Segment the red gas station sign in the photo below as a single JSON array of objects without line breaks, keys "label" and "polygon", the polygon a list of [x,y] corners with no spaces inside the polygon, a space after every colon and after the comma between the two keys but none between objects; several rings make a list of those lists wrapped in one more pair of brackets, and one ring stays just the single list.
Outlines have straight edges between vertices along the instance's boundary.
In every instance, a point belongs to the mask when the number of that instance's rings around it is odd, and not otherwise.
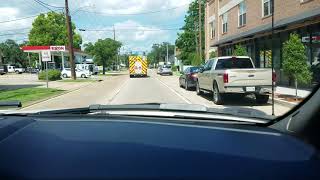
[{"label": "red gas station sign", "polygon": [[50,46],[50,51],[65,51],[65,46]]}]

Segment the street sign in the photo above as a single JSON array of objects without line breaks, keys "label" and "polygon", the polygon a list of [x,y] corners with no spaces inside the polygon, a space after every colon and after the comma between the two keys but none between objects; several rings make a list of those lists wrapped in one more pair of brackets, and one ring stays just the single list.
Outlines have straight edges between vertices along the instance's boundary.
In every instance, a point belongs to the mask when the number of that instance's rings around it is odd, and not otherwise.
[{"label": "street sign", "polygon": [[65,46],[50,46],[50,51],[65,51]]},{"label": "street sign", "polygon": [[45,62],[51,61],[51,52],[49,51],[41,51],[42,61]]}]

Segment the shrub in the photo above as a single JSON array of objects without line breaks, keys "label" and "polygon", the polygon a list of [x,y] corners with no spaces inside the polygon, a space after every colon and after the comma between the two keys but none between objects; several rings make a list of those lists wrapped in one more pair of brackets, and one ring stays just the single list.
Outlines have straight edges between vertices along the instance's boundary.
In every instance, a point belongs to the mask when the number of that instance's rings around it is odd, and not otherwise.
[{"label": "shrub", "polygon": [[217,55],[215,51],[211,52],[210,51],[209,57],[210,59],[213,58],[217,57]]},{"label": "shrub", "polygon": [[172,71],[177,71],[177,66],[172,66]]},{"label": "shrub", "polygon": [[[61,71],[57,70],[48,70],[48,80],[51,81],[60,80],[61,78]],[[41,80],[46,80],[46,71],[41,71],[38,75],[38,79]]]},{"label": "shrub", "polygon": [[235,48],[234,52],[233,53],[234,56],[247,56],[247,52],[245,48],[246,47],[244,47],[240,45],[236,45]]}]

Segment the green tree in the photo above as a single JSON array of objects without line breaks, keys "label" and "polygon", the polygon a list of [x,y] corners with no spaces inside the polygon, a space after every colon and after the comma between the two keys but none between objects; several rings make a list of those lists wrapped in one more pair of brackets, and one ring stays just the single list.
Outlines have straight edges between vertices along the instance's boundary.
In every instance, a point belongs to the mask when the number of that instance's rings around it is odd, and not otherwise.
[{"label": "green tree", "polygon": [[93,54],[94,48],[94,44],[90,42],[86,44],[84,44],[84,49],[85,53],[89,54]]},{"label": "green tree", "polygon": [[202,63],[202,61],[199,55],[195,53],[190,53],[189,56],[188,61],[190,61],[192,66],[200,66]]},{"label": "green tree", "polygon": [[94,57],[94,61],[99,65],[102,65],[103,67],[103,74],[105,74],[106,68],[107,65],[113,62],[116,58],[117,52],[118,54],[118,49],[122,46],[121,42],[119,42],[109,38],[105,38],[107,39],[99,39],[94,45],[91,43],[85,44],[85,52],[87,52]]},{"label": "green tree", "polygon": [[233,53],[234,56],[247,56],[247,52],[245,48],[241,45],[237,45],[236,44],[235,49]]},{"label": "green tree", "polygon": [[[190,5],[184,20],[185,24],[181,29],[184,32],[178,33],[178,37],[176,41],[176,46],[181,50],[181,54],[179,55],[179,59],[181,59],[185,65],[191,63],[189,56],[190,53],[196,53],[197,51],[197,46],[199,39],[198,40],[199,28],[199,7],[198,0],[194,0]],[[204,27],[204,23],[205,8],[206,0],[201,0],[202,8],[202,28],[201,26],[202,34],[202,55],[204,55],[205,42]],[[200,58],[203,59],[203,57]]]},{"label": "green tree", "polygon": [[[67,45],[68,43],[66,24],[65,16],[63,14],[54,12],[50,12],[46,14],[41,14],[36,18],[32,24],[32,28],[29,34],[29,45]],[[82,39],[80,35],[75,32],[76,27],[74,23],[72,23],[73,39],[73,44],[74,48],[76,48],[80,49],[80,47],[82,43]]]},{"label": "green tree", "polygon": [[148,64],[152,64],[156,63],[156,64],[160,62],[164,62],[166,60],[167,54],[167,44],[168,46],[168,50],[169,58],[174,54],[174,50],[175,46],[167,42],[163,42],[162,44],[153,44],[152,49],[148,54],[147,56],[149,61]]},{"label": "green tree", "polygon": [[213,58],[217,57],[217,55],[215,51],[211,51],[213,52],[210,52],[209,58],[211,58],[209,59]]},{"label": "green tree", "polygon": [[306,84],[310,83],[312,78],[312,74],[309,67],[307,63],[307,58],[305,52],[305,48],[298,34],[293,33],[292,35],[291,33],[289,40],[285,41],[283,45],[283,68],[284,72],[289,78],[294,80],[295,84],[296,92],[296,98],[297,96],[298,83],[301,83]]},{"label": "green tree", "polygon": [[19,45],[13,40],[11,40],[9,39],[2,43],[0,43],[0,64],[10,64],[18,66],[26,67],[26,66],[28,63],[27,57],[25,53],[21,50]]}]

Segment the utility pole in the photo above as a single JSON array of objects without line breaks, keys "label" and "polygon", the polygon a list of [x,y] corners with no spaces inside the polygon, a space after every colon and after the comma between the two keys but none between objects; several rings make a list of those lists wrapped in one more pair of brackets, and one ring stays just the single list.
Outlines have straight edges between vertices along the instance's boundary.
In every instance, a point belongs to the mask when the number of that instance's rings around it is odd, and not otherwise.
[{"label": "utility pole", "polygon": [[[118,70],[118,66],[119,56],[118,57],[119,52],[118,54],[119,49],[117,49],[117,57],[115,58],[117,58],[115,63],[116,67],[117,71]],[[114,24],[113,26],[113,37],[114,41],[116,41],[115,28]]]},{"label": "utility pole", "polygon": [[202,13],[201,10],[202,12],[202,7],[201,0],[198,0],[199,6],[199,29],[198,27],[199,31],[199,54],[201,61],[202,59],[202,35],[201,31],[202,33],[202,27],[201,29],[202,25],[202,19],[201,21],[202,17]]},{"label": "utility pole", "polygon": [[167,60],[166,64],[168,64],[169,59],[169,55],[168,50],[169,43],[168,42],[166,47],[167,55]]},{"label": "utility pole", "polygon": [[197,29],[197,25],[195,21],[194,24],[194,29],[195,35],[196,49],[196,54],[199,55],[199,51],[198,40],[197,35],[198,37]]},{"label": "utility pole", "polygon": [[69,14],[68,0],[65,0],[66,19],[66,23],[68,38],[68,45],[70,61],[71,73],[71,77],[74,81],[76,79],[75,64],[74,58],[73,41],[73,37],[71,21],[71,16]]},{"label": "utility pole", "polygon": [[271,53],[272,69],[272,115],[275,115],[274,110],[274,86],[275,84],[274,79],[275,81],[274,76],[274,50],[273,52],[274,48],[274,0],[271,0],[271,4],[272,16],[272,39],[271,48],[272,46],[271,50],[272,54]]}]

